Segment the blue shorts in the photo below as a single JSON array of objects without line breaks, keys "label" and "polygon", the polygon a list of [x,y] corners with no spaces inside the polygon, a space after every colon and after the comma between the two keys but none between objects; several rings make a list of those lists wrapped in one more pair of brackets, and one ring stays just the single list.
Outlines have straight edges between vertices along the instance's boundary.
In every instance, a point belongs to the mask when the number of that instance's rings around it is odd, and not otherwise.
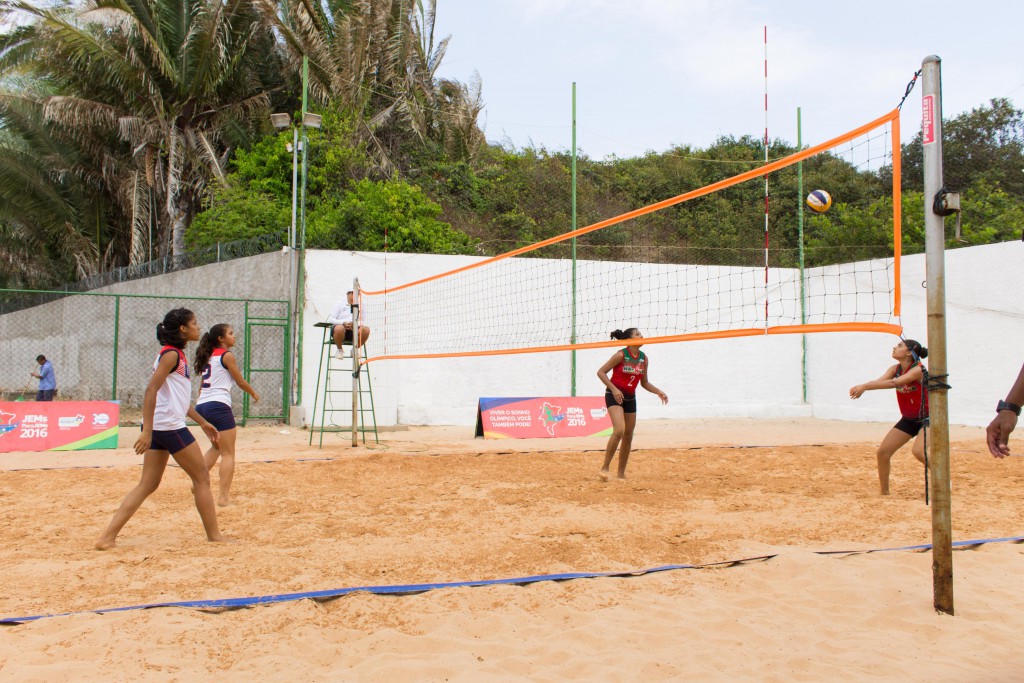
[{"label": "blue shorts", "polygon": [[632,414],[637,412],[636,394],[628,394],[623,391],[623,400],[621,404],[617,403],[611,391],[606,390],[605,397],[605,403],[608,408],[614,407],[621,407],[625,413]]},{"label": "blue shorts", "polygon": [[212,424],[219,432],[231,430],[236,428],[236,423],[231,407],[226,404],[216,400],[196,405],[195,409],[201,416]]},{"label": "blue shorts", "polygon": [[177,430],[165,431],[154,430],[152,434],[152,438],[150,450],[163,450],[168,452],[172,455],[183,450],[195,442],[195,440],[188,428],[182,428]]}]

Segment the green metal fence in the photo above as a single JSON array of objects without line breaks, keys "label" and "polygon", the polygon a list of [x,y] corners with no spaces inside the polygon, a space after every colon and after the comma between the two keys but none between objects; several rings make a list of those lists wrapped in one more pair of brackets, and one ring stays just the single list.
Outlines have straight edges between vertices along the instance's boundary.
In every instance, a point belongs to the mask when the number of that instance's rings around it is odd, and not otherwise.
[{"label": "green metal fence", "polygon": [[[182,306],[194,311],[203,330],[217,323],[232,324],[236,337],[235,353],[242,366],[243,373],[262,398],[259,403],[252,403],[248,395],[236,389],[233,404],[237,419],[287,419],[289,405],[291,333],[289,301],[280,300],[141,295],[86,292],[0,290],[0,391],[4,400],[33,399],[37,383],[29,374],[36,370],[35,357],[45,355],[55,368],[58,400],[91,400],[114,399],[121,401],[123,421],[132,421],[141,409],[142,399],[158,349],[154,330],[168,310]],[[194,346],[186,349],[191,363]]]}]

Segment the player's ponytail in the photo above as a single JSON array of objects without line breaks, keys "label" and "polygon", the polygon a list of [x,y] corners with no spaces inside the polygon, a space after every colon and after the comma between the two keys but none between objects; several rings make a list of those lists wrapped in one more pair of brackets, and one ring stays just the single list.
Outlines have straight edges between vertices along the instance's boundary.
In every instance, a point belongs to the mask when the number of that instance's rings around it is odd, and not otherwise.
[{"label": "player's ponytail", "polygon": [[903,344],[908,348],[918,361],[925,359],[928,355],[928,349],[922,346],[918,341],[910,339],[905,339]]},{"label": "player's ponytail", "polygon": [[639,328],[631,327],[623,331],[618,329],[612,331],[610,335],[611,339],[622,340],[627,340],[632,338],[634,333]]},{"label": "player's ponytail", "polygon": [[187,342],[181,331],[181,327],[186,326],[195,318],[194,314],[191,310],[184,308],[177,308],[170,311],[166,314],[162,322],[156,326],[156,337],[161,344],[173,346],[180,349],[184,348]]},{"label": "player's ponytail", "polygon": [[221,337],[225,335],[231,326],[223,322],[213,326],[208,332],[204,333],[199,343],[195,354],[194,363],[194,367],[197,371],[202,372],[211,357],[213,350],[219,346]]}]

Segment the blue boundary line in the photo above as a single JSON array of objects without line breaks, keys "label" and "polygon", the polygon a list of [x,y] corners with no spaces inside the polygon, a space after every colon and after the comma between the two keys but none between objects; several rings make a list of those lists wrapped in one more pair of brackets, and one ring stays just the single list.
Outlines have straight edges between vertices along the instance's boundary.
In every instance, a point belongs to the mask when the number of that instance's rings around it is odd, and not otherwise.
[{"label": "blue boundary line", "polygon": [[[547,581],[564,581],[580,579],[618,577],[625,578],[641,576],[665,571],[732,567],[754,562],[771,560],[781,554],[780,553],[696,565],[686,564],[673,564],[645,569],[614,572],[578,572],[499,579],[420,584],[363,586],[250,597],[154,603],[113,608],[6,618],[0,619],[0,625],[17,625],[46,618],[86,614],[100,614],[168,607],[212,610],[233,609],[306,599],[319,600],[330,600],[357,592],[366,592],[376,595],[414,595],[438,589],[503,585],[525,585]],[[882,552],[903,551],[925,551],[931,549],[932,543],[879,549],[836,551],[813,551],[816,555],[829,556],[844,556]],[[953,548],[970,548],[989,543],[1005,542],[1024,543],[1024,536],[1007,537],[953,542]]]}]

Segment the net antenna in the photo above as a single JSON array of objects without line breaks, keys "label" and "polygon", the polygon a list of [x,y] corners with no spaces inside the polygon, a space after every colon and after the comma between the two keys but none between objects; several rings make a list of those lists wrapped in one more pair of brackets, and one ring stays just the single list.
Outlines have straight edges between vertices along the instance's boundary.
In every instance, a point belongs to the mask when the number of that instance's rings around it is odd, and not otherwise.
[{"label": "net antenna", "polygon": [[[769,187],[769,174],[765,174],[764,179],[764,251],[765,323],[765,329],[767,333],[769,310],[768,290],[770,269],[769,238],[770,234],[769,223],[769,202],[770,198]],[[769,162],[768,106],[768,70],[767,47],[767,26],[764,26],[764,133],[763,137],[764,155],[764,161],[767,166]]]},{"label": "net antenna", "polygon": [[[442,273],[375,291],[363,289],[360,299],[364,315],[385,323],[383,347],[365,361],[534,353],[617,346],[606,334],[625,317],[644,332],[646,344],[764,335],[862,331],[900,335],[900,254],[901,232],[899,109],[895,109],[842,135],[768,163],[747,159],[750,169],[698,188],[490,258],[465,257],[464,265]],[[803,161],[811,183],[835,171],[872,177],[874,197],[860,198],[870,206],[856,207],[839,194],[828,213],[810,216],[805,249],[808,265],[801,273],[795,244],[776,236],[770,250],[765,249],[764,206],[744,184],[775,174],[775,193],[796,192],[796,163]],[[656,220],[673,225],[679,238],[637,248],[634,239],[643,223]],[[872,242],[836,250],[837,232],[865,224],[884,226]],[[717,213],[739,226],[734,234],[696,234],[690,217]],[[570,242],[578,237],[579,260],[571,257]],[[780,221],[796,219],[777,211],[771,220]],[[741,206],[743,215],[736,218],[728,207]],[[608,246],[616,234],[623,246]],[[860,223],[848,219],[859,210]],[[766,287],[765,254],[770,277]],[[806,312],[801,312],[801,285]],[[686,163],[710,163],[705,158]],[[634,258],[638,250],[648,258]],[[877,173],[884,166],[891,174]]]}]

